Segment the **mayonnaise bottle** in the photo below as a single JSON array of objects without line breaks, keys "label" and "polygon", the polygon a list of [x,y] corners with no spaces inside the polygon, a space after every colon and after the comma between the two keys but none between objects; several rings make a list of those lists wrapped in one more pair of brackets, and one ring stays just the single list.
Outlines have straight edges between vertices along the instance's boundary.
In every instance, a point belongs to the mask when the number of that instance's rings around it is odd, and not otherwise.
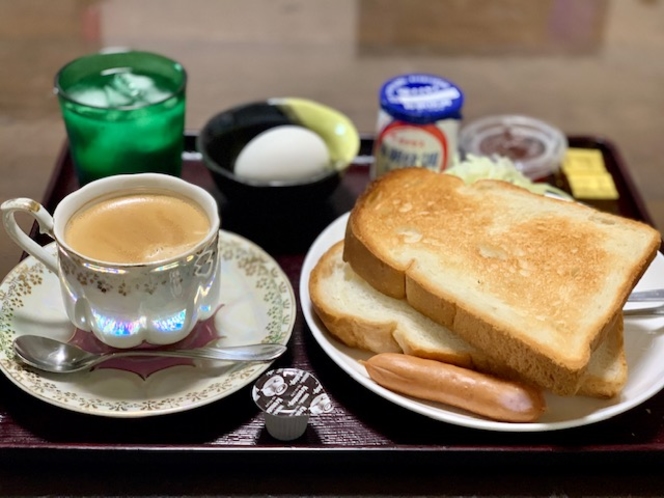
[{"label": "mayonnaise bottle", "polygon": [[376,178],[393,169],[412,166],[423,167],[440,172],[454,165],[458,159],[458,151],[457,140],[464,97],[459,87],[450,81],[434,75],[421,73],[413,73],[397,76],[385,82],[379,91],[380,107],[377,124],[377,133],[374,145],[374,161],[371,171],[371,177]]}]

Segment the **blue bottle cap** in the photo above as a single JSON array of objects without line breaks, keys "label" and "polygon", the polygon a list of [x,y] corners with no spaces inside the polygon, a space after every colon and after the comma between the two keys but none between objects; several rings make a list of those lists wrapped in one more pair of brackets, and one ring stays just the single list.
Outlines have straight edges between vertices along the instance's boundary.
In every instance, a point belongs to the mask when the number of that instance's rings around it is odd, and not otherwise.
[{"label": "blue bottle cap", "polygon": [[461,110],[464,98],[461,89],[453,83],[438,76],[420,73],[414,73],[397,76],[385,82],[380,90],[380,107],[394,118],[401,121],[421,124],[425,124],[448,118],[461,119]]}]

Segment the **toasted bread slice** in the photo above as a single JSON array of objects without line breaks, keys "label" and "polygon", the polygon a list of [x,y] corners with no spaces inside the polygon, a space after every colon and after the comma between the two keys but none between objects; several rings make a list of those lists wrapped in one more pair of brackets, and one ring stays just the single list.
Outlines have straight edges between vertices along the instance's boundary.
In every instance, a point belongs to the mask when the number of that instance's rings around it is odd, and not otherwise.
[{"label": "toasted bread slice", "polygon": [[482,180],[467,186],[461,179],[420,168],[405,168],[390,172],[371,184],[358,200],[350,214],[345,237],[344,256],[355,272],[376,289],[389,296],[405,300],[424,315],[455,332],[498,364],[506,365],[534,384],[562,395],[574,394],[579,388],[591,355],[619,318],[622,307],[632,289],[655,256],[660,243],[660,233],[647,225],[596,210],[578,203],[544,197],[502,181]]},{"label": "toasted bread slice", "polygon": [[[312,303],[317,314],[330,333],[346,345],[375,353],[399,352],[423,358],[433,359],[510,378],[519,378],[515,372],[490,360],[480,351],[472,346],[445,327],[434,322],[415,310],[403,300],[391,298],[377,291],[356,274],[342,258],[343,240],[329,249],[320,259],[310,275],[309,290]],[[623,345],[623,322],[621,318],[593,355],[578,394],[601,398],[614,396],[620,392],[627,379],[627,366]]]}]

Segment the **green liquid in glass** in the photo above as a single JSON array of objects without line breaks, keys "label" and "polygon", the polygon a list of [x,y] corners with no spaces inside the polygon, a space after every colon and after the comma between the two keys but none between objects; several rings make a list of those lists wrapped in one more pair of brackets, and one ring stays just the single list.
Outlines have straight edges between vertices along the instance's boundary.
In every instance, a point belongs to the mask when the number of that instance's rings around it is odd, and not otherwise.
[{"label": "green liquid in glass", "polygon": [[153,72],[119,66],[107,67],[76,77],[60,95],[61,108],[70,144],[71,153],[81,185],[109,175],[145,172],[157,172],[179,176],[181,172],[185,108],[184,75],[179,79],[166,77]]}]

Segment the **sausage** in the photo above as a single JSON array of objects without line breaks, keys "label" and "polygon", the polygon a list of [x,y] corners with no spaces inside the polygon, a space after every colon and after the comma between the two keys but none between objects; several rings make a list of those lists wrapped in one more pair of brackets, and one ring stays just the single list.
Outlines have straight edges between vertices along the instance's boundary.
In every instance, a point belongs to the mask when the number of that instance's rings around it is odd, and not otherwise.
[{"label": "sausage", "polygon": [[424,359],[404,354],[394,353],[382,353],[373,356],[364,363],[369,376],[378,384],[390,390],[417,398],[451,405],[496,420],[508,422],[532,422],[537,420],[546,409],[546,404],[541,390],[519,383],[505,380],[464,368],[434,360]]}]

